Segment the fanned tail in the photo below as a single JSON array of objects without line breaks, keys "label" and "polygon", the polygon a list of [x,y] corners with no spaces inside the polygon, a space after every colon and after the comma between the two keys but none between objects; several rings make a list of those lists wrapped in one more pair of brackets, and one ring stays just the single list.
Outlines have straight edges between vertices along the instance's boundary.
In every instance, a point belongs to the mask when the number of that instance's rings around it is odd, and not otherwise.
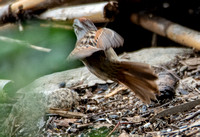
[{"label": "fanned tail", "polygon": [[118,80],[125,85],[131,89],[144,103],[148,103],[148,105],[151,101],[151,99],[155,100],[156,99],[155,94],[159,94],[159,93],[156,82],[155,81],[157,78],[153,70],[148,64],[135,62],[131,62],[121,61],[123,62],[119,62],[120,67],[122,71],[118,72],[123,77],[119,77]]}]

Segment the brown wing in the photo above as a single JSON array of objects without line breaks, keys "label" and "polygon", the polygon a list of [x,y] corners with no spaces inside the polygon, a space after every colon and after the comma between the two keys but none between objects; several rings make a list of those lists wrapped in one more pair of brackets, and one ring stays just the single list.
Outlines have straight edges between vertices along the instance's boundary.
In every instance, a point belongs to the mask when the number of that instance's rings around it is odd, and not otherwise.
[{"label": "brown wing", "polygon": [[77,41],[76,45],[74,49],[70,54],[67,59],[67,60],[80,59],[80,60],[92,55],[93,53],[103,49],[97,47],[97,40],[95,39],[96,31],[91,31],[87,33],[83,38],[78,41]]},{"label": "brown wing", "polygon": [[111,47],[115,48],[123,45],[123,39],[120,35],[115,32],[111,30],[106,28],[103,28],[96,31],[92,31],[88,32],[85,36],[76,43],[76,47],[75,48],[70,54],[67,59],[71,59],[69,60],[76,59],[83,59],[90,56],[95,52],[102,50],[106,50],[110,48]]},{"label": "brown wing", "polygon": [[118,47],[123,46],[124,40],[119,34],[112,30],[107,28],[101,28],[103,29],[99,29],[96,33],[96,36],[98,40],[99,49],[100,48],[101,48],[105,50],[110,48],[110,47],[114,48]]}]

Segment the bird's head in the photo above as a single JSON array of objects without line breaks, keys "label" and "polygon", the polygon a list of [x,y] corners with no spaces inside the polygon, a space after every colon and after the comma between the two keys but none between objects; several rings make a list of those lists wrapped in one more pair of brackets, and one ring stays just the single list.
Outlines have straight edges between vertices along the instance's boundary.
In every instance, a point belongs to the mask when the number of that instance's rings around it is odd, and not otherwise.
[{"label": "bird's head", "polygon": [[97,30],[96,26],[95,26],[91,20],[84,18],[78,18],[80,19],[75,19],[73,25],[75,34],[76,34],[78,40],[79,40],[88,32],[93,30]]}]

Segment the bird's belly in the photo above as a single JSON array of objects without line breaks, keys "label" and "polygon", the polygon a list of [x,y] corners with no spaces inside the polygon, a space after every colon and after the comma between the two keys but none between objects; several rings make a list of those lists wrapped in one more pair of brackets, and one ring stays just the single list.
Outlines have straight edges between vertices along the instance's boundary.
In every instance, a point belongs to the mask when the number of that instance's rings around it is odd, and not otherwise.
[{"label": "bird's belly", "polygon": [[106,81],[110,79],[109,76],[107,68],[108,66],[107,67],[106,62],[104,62],[97,60],[93,59],[91,62],[91,60],[89,61],[85,60],[83,61],[84,65],[88,68],[88,70],[99,78]]}]

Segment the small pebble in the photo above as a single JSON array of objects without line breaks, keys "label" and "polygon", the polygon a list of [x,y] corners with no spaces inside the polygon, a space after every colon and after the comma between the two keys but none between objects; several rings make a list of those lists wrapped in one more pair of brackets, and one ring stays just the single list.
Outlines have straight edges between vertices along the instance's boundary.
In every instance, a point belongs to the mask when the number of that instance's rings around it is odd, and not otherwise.
[{"label": "small pebble", "polygon": [[106,121],[106,119],[104,118],[100,118],[96,120],[96,122],[101,121]]},{"label": "small pebble", "polygon": [[65,88],[66,87],[66,83],[64,82],[62,82],[59,84],[59,88]]},{"label": "small pebble", "polygon": [[131,129],[131,124],[129,124],[125,127],[129,129],[130,127]]},{"label": "small pebble", "polygon": [[162,130],[159,132],[164,133],[168,132],[166,131],[168,130]]},{"label": "small pebble", "polygon": [[78,129],[76,128],[69,128],[71,129],[67,132],[70,133],[74,133],[78,131]]},{"label": "small pebble", "polygon": [[182,95],[188,95],[190,93],[188,91],[183,89],[179,89],[178,92]]},{"label": "small pebble", "polygon": [[147,110],[147,106],[145,105],[144,104],[140,110],[141,113],[145,113]]},{"label": "small pebble", "polygon": [[171,132],[173,130],[169,128],[168,130],[167,128],[167,132]]},{"label": "small pebble", "polygon": [[182,72],[186,70],[187,70],[188,67],[187,66],[183,66],[180,68],[180,72]]},{"label": "small pebble", "polygon": [[100,90],[96,93],[99,94],[100,94],[104,92],[103,90]]},{"label": "small pebble", "polygon": [[109,118],[114,119],[118,119],[120,117],[117,115],[109,115]]},{"label": "small pebble", "polygon": [[131,130],[131,134],[135,134],[136,132],[135,128],[132,132]]},{"label": "small pebble", "polygon": [[98,88],[102,90],[102,91],[106,91],[108,88],[108,84],[104,84],[102,85],[100,84],[96,87]]},{"label": "small pebble", "polygon": [[147,123],[143,125],[144,128],[148,128],[151,124],[150,122]]}]

